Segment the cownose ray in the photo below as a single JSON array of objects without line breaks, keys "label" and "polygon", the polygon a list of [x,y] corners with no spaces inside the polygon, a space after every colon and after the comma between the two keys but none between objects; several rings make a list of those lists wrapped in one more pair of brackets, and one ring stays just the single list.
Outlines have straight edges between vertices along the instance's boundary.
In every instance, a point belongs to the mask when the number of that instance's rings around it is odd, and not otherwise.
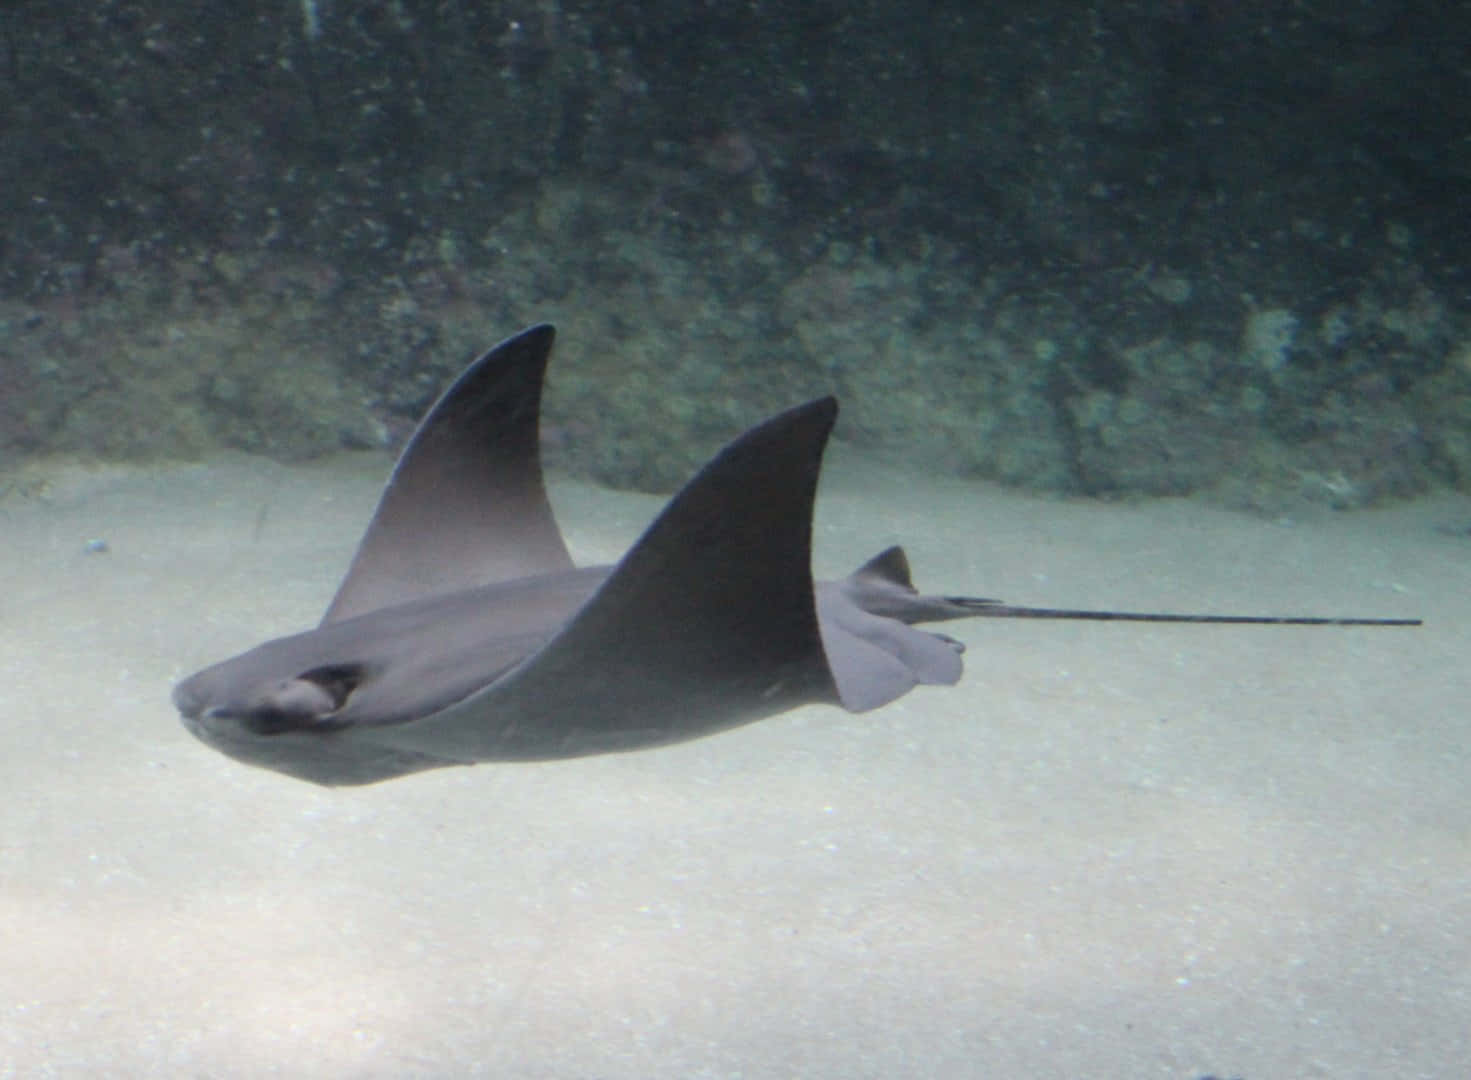
[{"label": "cownose ray", "polygon": [[271,641],[186,678],[172,692],[186,727],[204,742],[241,761],[326,785],[364,784],[436,767],[494,761],[534,761],[640,749],[697,738],[807,704],[823,703],[860,713],[887,704],[918,684],[955,684],[962,674],[961,643],[913,625],[977,616],[1324,625],[1415,625],[1418,620],[1169,614],[1016,607],[988,599],[918,594],[901,547],[890,547],[841,580],[814,583],[810,568],[811,519],[821,459],[838,407],[828,396],[781,413],[731,442],[678,493],[622,559],[612,567],[574,568],[544,493],[537,439],[541,388],[555,331],[541,324],[510,338],[476,359],[432,407],[405,446],[344,578],[317,628]]}]

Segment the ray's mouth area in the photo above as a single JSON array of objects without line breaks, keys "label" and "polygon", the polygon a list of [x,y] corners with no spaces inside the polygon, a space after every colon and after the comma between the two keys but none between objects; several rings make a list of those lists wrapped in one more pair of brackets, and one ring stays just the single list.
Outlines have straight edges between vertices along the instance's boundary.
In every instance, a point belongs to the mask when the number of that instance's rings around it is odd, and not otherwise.
[{"label": "ray's mouth area", "polygon": [[204,709],[204,704],[190,688],[190,680],[175,685],[171,695],[172,701],[177,710],[186,721],[198,721]]},{"label": "ray's mouth area", "polygon": [[331,716],[302,715],[271,707],[265,707],[243,710],[222,706],[196,708],[191,712],[180,710],[186,728],[198,737],[229,732],[242,733],[251,736],[268,738],[291,733],[301,733],[322,735],[334,733],[351,726],[348,722],[335,719]]},{"label": "ray's mouth area", "polygon": [[208,732],[221,733],[232,729],[252,736],[269,737],[291,732],[330,733],[351,725],[337,717],[368,672],[364,664],[333,664],[319,667],[270,685],[240,701],[217,703],[218,695],[211,695],[195,685],[196,679],[185,680],[173,689],[172,699],[187,728],[198,736]]}]

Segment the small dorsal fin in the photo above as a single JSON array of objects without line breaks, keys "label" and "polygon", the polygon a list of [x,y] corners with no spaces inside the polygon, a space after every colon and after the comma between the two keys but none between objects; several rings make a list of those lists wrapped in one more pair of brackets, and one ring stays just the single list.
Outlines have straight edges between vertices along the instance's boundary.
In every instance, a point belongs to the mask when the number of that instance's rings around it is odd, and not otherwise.
[{"label": "small dorsal fin", "polygon": [[962,674],[961,645],[947,636],[914,629],[912,624],[968,617],[996,601],[919,594],[913,586],[907,557],[901,547],[891,546],[864,563],[844,580],[818,584],[817,603],[825,650],[843,707],[854,712],[868,711],[896,699],[918,684],[954,684]]},{"label": "small dorsal fin", "polygon": [[856,579],[877,580],[909,589],[913,589],[910,567],[906,554],[901,546],[895,545],[882,551],[861,565],[851,576]]},{"label": "small dorsal fin", "polygon": [[544,491],[539,457],[538,422],[543,377],[554,337],[552,326],[536,325],[500,343],[473,362],[432,407],[403,450],[350,566],[321,623],[325,624],[418,598],[573,567]]}]

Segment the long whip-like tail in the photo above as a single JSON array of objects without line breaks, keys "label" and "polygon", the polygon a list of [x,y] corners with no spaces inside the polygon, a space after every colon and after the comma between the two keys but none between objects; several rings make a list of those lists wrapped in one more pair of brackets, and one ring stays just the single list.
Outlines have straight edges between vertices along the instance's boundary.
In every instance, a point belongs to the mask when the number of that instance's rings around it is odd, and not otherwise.
[{"label": "long whip-like tail", "polygon": [[1423,620],[1416,618],[1339,617],[1250,615],[1186,614],[1013,606],[997,601],[960,597],[945,597],[946,602],[966,608],[969,616],[979,617],[1057,619],[1175,623],[1330,626],[1421,626]]}]

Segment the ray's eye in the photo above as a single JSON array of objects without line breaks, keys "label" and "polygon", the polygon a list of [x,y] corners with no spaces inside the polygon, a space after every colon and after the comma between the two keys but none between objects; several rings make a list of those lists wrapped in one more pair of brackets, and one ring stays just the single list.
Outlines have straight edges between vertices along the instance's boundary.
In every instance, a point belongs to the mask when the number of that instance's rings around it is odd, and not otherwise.
[{"label": "ray's eye", "polygon": [[322,727],[324,718],[340,710],[365,675],[362,665],[327,665],[310,670],[271,686],[254,702],[244,717],[245,724],[257,735],[274,735],[293,730]]},{"label": "ray's eye", "polygon": [[301,673],[294,681],[314,684],[332,702],[329,711],[336,711],[344,705],[351,694],[364,679],[367,670],[362,664],[327,665]]}]

